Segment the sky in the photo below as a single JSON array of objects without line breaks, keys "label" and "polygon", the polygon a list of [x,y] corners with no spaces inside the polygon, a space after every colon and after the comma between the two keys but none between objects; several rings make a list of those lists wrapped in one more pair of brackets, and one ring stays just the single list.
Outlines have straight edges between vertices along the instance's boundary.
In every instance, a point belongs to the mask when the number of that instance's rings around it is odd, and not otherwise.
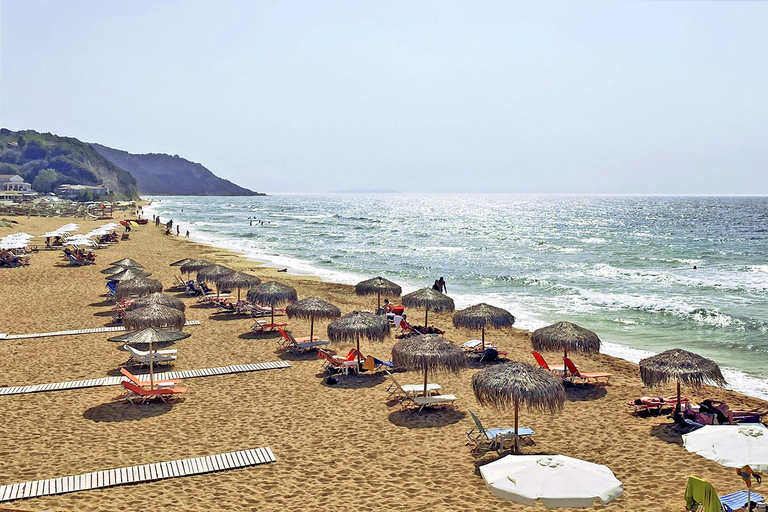
[{"label": "sky", "polygon": [[756,1],[385,1],[138,1],[2,0],[0,7],[0,127],[50,132],[133,152],[177,154],[245,187],[264,192],[324,192],[351,189],[390,189],[413,192],[466,192],[676,194],[768,194],[768,2]]}]

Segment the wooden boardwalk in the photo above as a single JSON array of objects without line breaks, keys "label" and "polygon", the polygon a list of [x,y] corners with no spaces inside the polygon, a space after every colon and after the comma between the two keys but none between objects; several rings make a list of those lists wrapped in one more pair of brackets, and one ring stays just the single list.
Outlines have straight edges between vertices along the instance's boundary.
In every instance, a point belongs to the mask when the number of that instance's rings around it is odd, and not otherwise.
[{"label": "wooden boardwalk", "polygon": [[[156,379],[160,380],[173,379],[185,379],[257,371],[285,368],[292,366],[286,361],[273,361],[271,362],[257,363],[200,369],[164,372],[155,374]],[[44,384],[9,387],[0,387],[0,396],[44,392],[118,385],[127,378],[119,376],[82,380]],[[135,376],[140,380],[150,382],[149,374],[140,374]]]},{"label": "wooden boardwalk", "polygon": [[[37,338],[58,336],[103,333],[117,332],[126,330],[124,326],[116,326],[114,327],[105,327],[49,332],[42,333],[20,334],[10,334],[0,333],[0,339],[12,340]],[[193,326],[200,325],[200,321],[198,320],[186,321],[185,326]]]},{"label": "wooden boardwalk", "polygon": [[60,494],[114,486],[139,483],[228,470],[270,463],[277,460],[269,447],[265,447],[225,453],[209,456],[192,458],[99,471],[78,475],[25,482],[0,486],[0,502]]}]

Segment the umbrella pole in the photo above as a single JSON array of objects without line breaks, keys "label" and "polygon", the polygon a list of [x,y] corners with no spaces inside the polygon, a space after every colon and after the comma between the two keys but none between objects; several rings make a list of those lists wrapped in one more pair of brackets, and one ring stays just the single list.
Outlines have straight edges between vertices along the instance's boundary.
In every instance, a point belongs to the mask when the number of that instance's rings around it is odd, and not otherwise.
[{"label": "umbrella pole", "polygon": [[380,301],[381,294],[380,289],[377,293],[377,313],[381,306],[381,299]]},{"label": "umbrella pole", "polygon": [[150,365],[150,389],[151,391],[154,387],[153,362],[152,342],[150,337],[149,349]]},{"label": "umbrella pole", "polygon": [[272,305],[271,308],[271,324],[275,325],[274,324],[274,305]]},{"label": "umbrella pole", "polygon": [[681,406],[680,402],[681,398],[681,389],[680,382],[678,379],[677,384],[677,403],[675,407],[675,420],[680,422]]},{"label": "umbrella pole", "polygon": [[428,396],[427,389],[427,367],[425,364],[424,371],[424,395],[422,396]]},{"label": "umbrella pole", "polygon": [[514,405],[515,415],[514,431],[515,435],[514,442],[514,449],[515,453],[519,453],[518,436],[518,425],[519,403],[519,398],[515,397]]},{"label": "umbrella pole", "polygon": [[427,306],[425,310],[425,318],[424,327],[426,328],[428,325],[427,321],[428,317],[428,315],[429,307]]},{"label": "umbrella pole", "polygon": [[361,364],[360,357],[360,353],[359,346],[360,348],[359,341],[359,334],[357,334],[356,339],[357,355],[356,353],[357,361],[358,372],[359,374]]},{"label": "umbrella pole", "polygon": [[310,335],[310,342],[314,341],[313,332],[314,320],[314,316],[311,316],[311,320]]},{"label": "umbrella pole", "polygon": [[484,339],[485,331],[484,324],[482,327],[482,351],[485,351],[485,343]]}]

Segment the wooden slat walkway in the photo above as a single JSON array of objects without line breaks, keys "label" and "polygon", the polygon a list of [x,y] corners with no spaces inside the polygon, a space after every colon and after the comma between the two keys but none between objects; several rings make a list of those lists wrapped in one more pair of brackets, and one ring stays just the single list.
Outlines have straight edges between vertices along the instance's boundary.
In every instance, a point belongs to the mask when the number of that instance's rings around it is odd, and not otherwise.
[{"label": "wooden slat walkway", "polygon": [[[0,335],[0,339],[14,340],[15,339],[26,339],[46,337],[72,335],[117,332],[126,330],[124,326],[117,326],[113,327],[107,327],[91,328],[75,330],[70,330],[50,332],[25,334],[4,334]],[[195,326],[200,325],[200,320],[192,320],[186,322],[185,326]]]},{"label": "wooden slat walkway", "polygon": [[[162,380],[194,378],[274,369],[287,368],[291,366],[287,361],[272,361],[266,362],[201,369],[163,372],[155,375],[156,379]],[[42,392],[66,390],[119,385],[122,381],[127,380],[123,375],[119,376],[82,380],[55,383],[8,387],[0,387],[0,396]],[[140,374],[135,376],[140,380],[150,382],[149,374]]]},{"label": "wooden slat walkway", "polygon": [[228,470],[276,462],[276,458],[269,446],[202,457],[192,458],[99,471],[73,476],[47,479],[0,486],[0,502],[39,497],[114,486],[139,483]]}]

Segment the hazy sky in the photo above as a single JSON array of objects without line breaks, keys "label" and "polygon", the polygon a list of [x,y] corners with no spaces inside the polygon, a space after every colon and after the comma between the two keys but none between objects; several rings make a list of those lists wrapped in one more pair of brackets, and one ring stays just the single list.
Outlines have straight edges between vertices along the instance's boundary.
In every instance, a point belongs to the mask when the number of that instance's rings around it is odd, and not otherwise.
[{"label": "hazy sky", "polygon": [[407,191],[579,192],[600,193],[768,193],[768,2],[697,1],[498,1],[230,1],[2,0],[0,15],[0,125],[12,129],[31,129],[76,137],[133,152],[165,152],[202,163],[218,175],[259,191],[328,191],[352,188],[390,188]]}]

